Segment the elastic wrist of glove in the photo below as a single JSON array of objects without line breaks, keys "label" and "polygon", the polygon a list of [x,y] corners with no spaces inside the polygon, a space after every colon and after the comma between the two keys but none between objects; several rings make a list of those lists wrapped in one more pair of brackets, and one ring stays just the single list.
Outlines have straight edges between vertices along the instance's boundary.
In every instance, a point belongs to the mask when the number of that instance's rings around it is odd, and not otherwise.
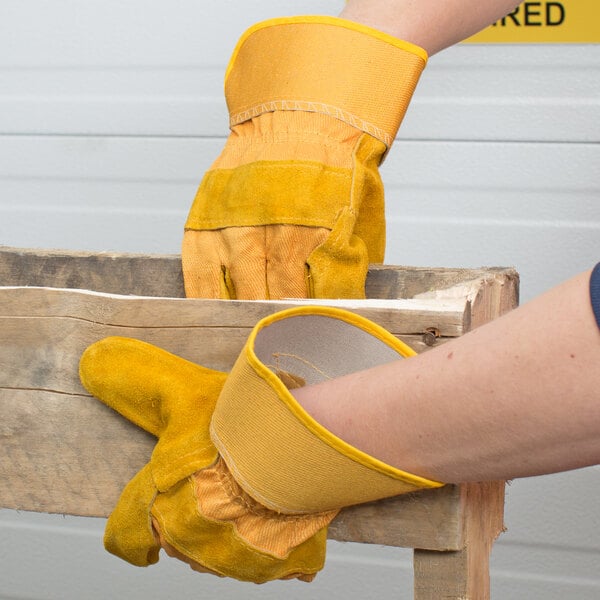
[{"label": "elastic wrist of glove", "polygon": [[225,89],[230,115],[230,125],[234,126],[264,113],[282,110],[297,110],[329,114],[382,141],[389,147],[393,141],[407,108],[421,73],[427,61],[427,53],[422,48],[361,24],[334,17],[302,16],[268,20],[252,27],[242,36],[236,47],[226,72]]},{"label": "elastic wrist of glove", "polygon": [[235,479],[249,495],[271,510],[294,514],[326,511],[426,488],[438,487],[442,484],[399,470],[368,455],[337,438],[308,415],[288,391],[283,379],[290,378],[310,384],[413,355],[413,351],[385,330],[368,320],[343,310],[325,307],[302,307],[275,314],[261,321],[255,328],[223,388],[211,424],[211,437]]}]

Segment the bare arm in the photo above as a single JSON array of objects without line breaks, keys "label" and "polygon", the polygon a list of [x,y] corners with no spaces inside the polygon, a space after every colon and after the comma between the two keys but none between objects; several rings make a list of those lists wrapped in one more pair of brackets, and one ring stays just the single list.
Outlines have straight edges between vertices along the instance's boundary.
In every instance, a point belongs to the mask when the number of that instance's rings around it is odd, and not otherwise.
[{"label": "bare arm", "polygon": [[[600,463],[600,335],[589,301],[589,273],[583,273],[508,315],[457,340],[408,361],[402,361],[294,392],[298,399],[315,418],[340,437],[392,465],[445,482],[503,479],[555,472]],[[515,0],[484,2],[477,0],[349,0],[340,16],[374,27],[424,48],[431,55],[478,32],[518,6]]]},{"label": "bare arm", "polygon": [[443,482],[508,479],[561,471],[600,463],[600,334],[589,299],[589,275],[587,271],[506,315],[455,340],[416,357],[294,391],[297,398],[310,414],[339,437],[372,455],[402,469]]},{"label": "bare arm", "polygon": [[446,0],[442,2],[438,0],[348,0],[340,17],[367,25],[424,48],[430,55],[461,41],[485,28],[514,9],[521,2],[514,0]]}]

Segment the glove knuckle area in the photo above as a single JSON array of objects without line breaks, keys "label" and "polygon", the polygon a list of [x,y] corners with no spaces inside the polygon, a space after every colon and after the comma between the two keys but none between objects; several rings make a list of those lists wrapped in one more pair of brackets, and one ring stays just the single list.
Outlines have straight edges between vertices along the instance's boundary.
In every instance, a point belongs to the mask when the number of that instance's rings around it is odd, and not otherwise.
[{"label": "glove knuckle area", "polygon": [[314,161],[300,160],[281,160],[277,161],[262,161],[241,165],[232,169],[217,169],[207,173],[201,183],[189,213],[185,228],[199,230],[275,224],[290,224],[331,227],[336,215],[348,202],[351,190],[353,174],[352,168],[334,167]]},{"label": "glove knuckle area", "polygon": [[291,550],[288,556],[281,558],[255,548],[238,535],[232,523],[210,519],[200,514],[192,478],[180,482],[168,491],[157,496],[152,507],[152,519],[162,547],[170,554],[190,565],[195,570],[208,572],[241,580],[261,583],[277,579],[296,578],[310,580],[324,566],[326,538],[326,529],[322,530],[315,536]]},{"label": "glove knuckle area", "polygon": [[308,291],[305,273],[307,257],[331,235],[329,228],[298,225],[275,224],[271,225],[230,227],[213,230],[189,230],[185,232],[182,262],[187,297],[225,298],[230,299],[267,299],[304,298],[308,296]]},{"label": "glove knuckle area", "polygon": [[208,518],[232,524],[237,534],[252,547],[280,559],[286,559],[292,549],[307,541],[329,524],[338,512],[337,510],[319,513],[305,514],[286,514],[273,511],[262,505],[249,495],[235,480],[227,468],[221,457],[215,464],[194,474],[192,478],[200,513]]}]

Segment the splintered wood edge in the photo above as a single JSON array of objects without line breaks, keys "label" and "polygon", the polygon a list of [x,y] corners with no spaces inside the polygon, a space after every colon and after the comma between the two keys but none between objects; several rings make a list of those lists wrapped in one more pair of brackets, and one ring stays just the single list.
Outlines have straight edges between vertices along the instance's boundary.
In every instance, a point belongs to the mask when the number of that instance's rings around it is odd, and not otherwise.
[{"label": "splintered wood edge", "polygon": [[[78,360],[86,347],[105,337],[121,336],[139,339],[151,343],[191,361],[208,367],[227,371],[232,367],[252,328],[261,318],[285,308],[302,305],[306,302],[243,302],[211,300],[132,297],[86,291],[49,288],[0,288],[0,365],[0,388],[52,390],[63,393],[83,393],[77,374]],[[366,300],[353,303],[353,311],[379,324],[398,337],[419,347],[419,333],[432,326],[448,337],[458,336],[469,328],[469,302],[456,298],[447,302],[402,299],[391,301]]]},{"label": "splintered wood edge", "polygon": [[503,519],[504,509],[505,483],[501,481],[480,483],[468,483],[460,486],[460,498],[462,509],[463,545],[457,551],[439,552],[426,548],[414,548],[414,600],[437,600],[441,598],[459,598],[483,600],[490,600],[489,560],[493,542],[504,529]]},{"label": "splintered wood edge", "polygon": [[470,304],[468,299],[457,297],[442,299],[380,299],[346,300],[293,299],[277,301],[248,301],[146,297],[122,295],[75,289],[62,289],[50,287],[17,287],[0,287],[0,316],[8,318],[67,318],[84,320],[103,325],[119,327],[229,327],[252,328],[261,318],[285,309],[303,306],[327,306],[349,310],[377,322],[391,332],[397,334],[422,333],[427,325],[437,325],[442,335],[459,336],[470,327]]}]

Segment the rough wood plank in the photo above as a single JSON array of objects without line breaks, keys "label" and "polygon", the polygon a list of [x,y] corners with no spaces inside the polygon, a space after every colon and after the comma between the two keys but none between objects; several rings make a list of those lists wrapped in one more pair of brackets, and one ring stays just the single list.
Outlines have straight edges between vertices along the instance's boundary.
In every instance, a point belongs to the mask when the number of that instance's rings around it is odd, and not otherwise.
[{"label": "rough wood plank", "polygon": [[[152,448],[151,438],[87,395],[78,381],[77,368],[80,355],[89,344],[108,335],[126,335],[154,343],[196,362],[223,369],[229,368],[246,340],[249,330],[258,318],[281,308],[280,304],[127,297],[72,290],[37,288],[0,288],[0,313],[7,315],[0,318],[0,410],[5,451],[0,459],[0,478],[12,485],[0,487],[0,506],[25,510],[104,516],[109,513],[124,485],[147,460]],[[350,518],[343,515],[330,531],[333,538],[412,547],[418,539],[421,547],[443,549],[460,547],[462,539],[460,511],[453,488],[448,487],[442,495],[426,493],[349,510]],[[404,307],[418,306],[420,311],[369,308],[358,310],[390,327],[410,325],[415,318],[397,318],[401,314],[427,313],[427,301],[397,301]],[[454,305],[461,321],[469,303],[458,299]],[[430,314],[440,316],[439,301],[429,301]]]},{"label": "rough wood plank", "polygon": [[[0,458],[0,478],[12,484],[0,487],[0,507],[82,515],[107,516],[125,484],[148,459],[153,443],[152,438],[88,396],[81,386],[76,372],[80,355],[89,344],[108,335],[125,335],[149,341],[196,362],[225,370],[232,365],[257,319],[291,304],[131,297],[50,288],[0,288],[0,379],[0,409],[4,452]],[[429,492],[347,510],[331,528],[332,538],[413,547],[417,539],[422,547],[441,549],[461,547],[462,538],[460,509],[454,488],[448,487],[440,496]],[[356,310],[387,326],[394,334],[415,329],[414,322],[425,319],[415,330],[432,323],[457,336],[464,329],[469,303],[457,298],[444,307],[438,300],[395,300],[398,309],[360,308]],[[413,335],[415,344],[421,336]]]},{"label": "rough wood plank", "polygon": [[[181,257],[177,255],[154,255],[123,253],[99,253],[76,251],[0,247],[0,286],[31,286],[87,289],[102,292],[148,296],[173,297],[184,297],[181,269]],[[512,279],[518,292],[518,276],[514,269],[501,267],[473,269],[411,267],[401,266],[371,265],[366,284],[366,294],[368,298],[412,298],[419,294],[452,287],[464,282],[488,277],[503,276]]]},{"label": "rough wood plank", "polygon": [[[229,370],[242,348],[251,328],[227,327],[186,327],[178,328],[157,326],[151,327],[124,327],[100,324],[78,319],[44,317],[32,318],[10,318],[0,317],[0,388],[52,390],[63,393],[79,393],[83,391],[77,377],[76,365],[85,348],[99,339],[112,335],[136,338],[158,346],[193,362],[219,370]],[[397,336],[417,351],[423,351],[428,348],[420,335],[402,335]]]},{"label": "rough wood plank", "polygon": [[[0,413],[3,417],[0,428],[3,451],[0,455],[0,480],[11,484],[0,486],[0,506],[5,508],[72,515],[106,517],[115,505],[121,491],[134,474],[148,461],[155,442],[154,438],[88,395],[59,393],[39,390],[0,389]],[[416,546],[443,550],[461,548],[463,543],[460,491],[459,486],[448,486],[442,490],[427,491],[348,509],[342,512],[330,528],[329,535],[331,539],[409,547]]]},{"label": "rough wood plank", "polygon": [[329,537],[341,541],[348,541],[444,551],[456,551],[464,546],[463,529],[463,506],[460,501],[461,493],[461,485],[448,485],[440,489],[429,490],[359,506],[349,507],[343,510],[330,526]]},{"label": "rough wood plank", "polygon": [[368,298],[404,298],[431,297],[444,298],[457,297],[461,292],[462,286],[484,281],[489,281],[497,290],[499,282],[503,282],[506,287],[501,293],[511,307],[518,305],[519,282],[519,275],[513,268],[503,267],[461,268],[440,268],[382,265],[371,265],[367,281],[366,294]]},{"label": "rough wood plank", "polygon": [[69,318],[96,322],[100,324],[127,327],[152,327],[159,326],[176,328],[195,327],[219,327],[225,325],[231,327],[252,328],[258,320],[276,311],[304,304],[344,307],[379,323],[394,334],[422,333],[428,326],[435,326],[443,336],[459,336],[471,327],[470,303],[462,298],[437,299],[406,299],[357,301],[331,300],[326,302],[317,300],[279,301],[244,301],[139,297],[50,288],[0,287],[0,316],[28,318]]},{"label": "rough wood plank", "polygon": [[0,436],[2,447],[0,455],[0,507],[41,512],[94,516],[106,516],[118,498],[124,486],[141,467],[148,462],[155,440],[148,434],[90,396],[34,390],[0,389]]},{"label": "rough wood plank", "polygon": [[470,327],[475,328],[502,315],[518,305],[519,297],[519,279],[511,273],[504,270],[497,272],[493,271],[484,276],[469,280],[463,281],[451,287],[422,292],[414,296],[413,299],[446,302],[453,298],[458,298],[469,301],[471,307],[470,314],[471,318]]},{"label": "rough wood plank", "polygon": [[437,600],[441,598],[452,600],[490,600],[489,559],[493,543],[504,528],[503,518],[504,502],[504,482],[466,483],[460,486],[464,546],[458,551],[442,552],[418,548],[414,552],[414,600]]},{"label": "rough wood plank", "polygon": [[[9,249],[0,249],[0,286],[47,285],[53,288],[72,287],[160,297],[134,298],[72,290],[0,287],[0,436],[5,452],[0,453],[0,479],[12,484],[0,487],[0,506],[29,510],[103,516],[109,513],[124,484],[147,460],[153,444],[152,438],[85,394],[77,379],[77,365],[81,352],[90,343],[107,335],[127,335],[154,343],[191,360],[216,368],[229,369],[255,321],[287,304],[183,300],[179,256],[124,255]],[[424,329],[432,328],[443,342],[517,305],[518,277],[512,269],[421,269],[373,266],[369,273],[368,292],[371,297],[400,299],[389,308],[374,308],[359,304],[354,310],[378,322],[419,350],[429,347],[422,339]],[[471,552],[474,527],[475,504],[485,517],[502,521],[502,507],[486,495],[489,484],[451,486],[344,510],[329,529],[333,539],[421,548],[414,558],[418,585],[432,564],[427,551],[449,551],[446,564],[471,565],[481,554]],[[503,484],[498,484],[497,493],[503,499]],[[461,572],[465,581],[470,578],[468,570]]]},{"label": "rough wood plank", "polygon": [[[97,340],[112,335],[132,337],[155,344],[189,360],[215,369],[228,370],[236,359],[251,329],[260,318],[294,304],[266,302],[233,302],[229,301],[131,297],[49,288],[0,288],[0,373],[0,388],[44,389],[67,393],[83,393],[77,377],[77,363],[84,349]],[[468,302],[456,300],[444,304],[435,301],[397,300],[393,303],[399,308],[359,308],[355,311],[379,323],[399,337],[422,347],[419,333],[429,326],[437,327],[444,336],[457,336],[468,328],[470,315]]]},{"label": "rough wood plank", "polygon": [[96,253],[91,252],[0,247],[0,286],[32,286],[88,289],[101,292],[142,295],[147,296],[184,297],[180,257],[173,255],[154,255],[150,261],[146,254]]}]

